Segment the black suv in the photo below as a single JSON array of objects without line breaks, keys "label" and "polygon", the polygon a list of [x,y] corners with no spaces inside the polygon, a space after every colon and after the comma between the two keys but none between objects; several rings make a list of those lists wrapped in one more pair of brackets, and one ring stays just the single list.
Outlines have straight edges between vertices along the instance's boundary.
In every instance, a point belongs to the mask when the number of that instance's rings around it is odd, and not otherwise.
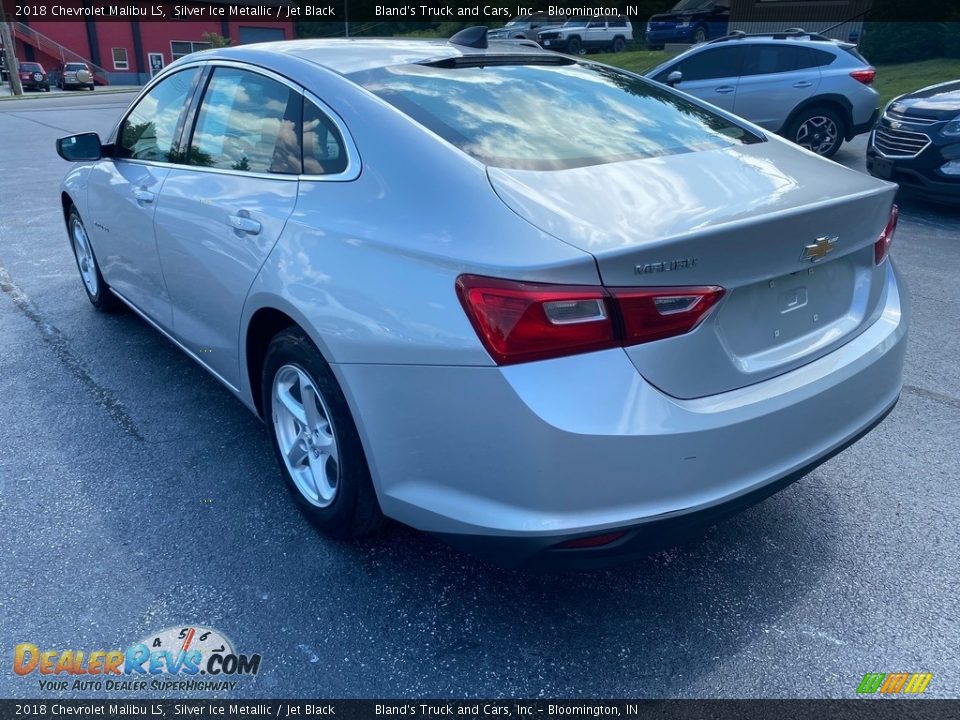
[{"label": "black suv", "polygon": [[887,105],[879,123],[871,135],[867,153],[867,169],[873,176],[897,182],[903,192],[920,195],[929,199],[960,204],[960,79],[932,86],[896,98]]}]

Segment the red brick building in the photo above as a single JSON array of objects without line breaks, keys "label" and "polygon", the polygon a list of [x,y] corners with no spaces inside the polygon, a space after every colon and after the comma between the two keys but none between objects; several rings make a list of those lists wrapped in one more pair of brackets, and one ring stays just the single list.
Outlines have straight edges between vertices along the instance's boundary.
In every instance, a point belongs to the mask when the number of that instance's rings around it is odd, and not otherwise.
[{"label": "red brick building", "polygon": [[294,38],[294,23],[290,21],[185,20],[147,21],[110,19],[106,20],[76,20],[56,22],[29,21],[11,23],[19,61],[38,61],[49,71],[53,71],[63,62],[83,60],[92,65],[98,84],[142,84],[160,69],[182,56],[210,46],[203,41],[203,34],[211,32],[231,39],[233,45]]}]

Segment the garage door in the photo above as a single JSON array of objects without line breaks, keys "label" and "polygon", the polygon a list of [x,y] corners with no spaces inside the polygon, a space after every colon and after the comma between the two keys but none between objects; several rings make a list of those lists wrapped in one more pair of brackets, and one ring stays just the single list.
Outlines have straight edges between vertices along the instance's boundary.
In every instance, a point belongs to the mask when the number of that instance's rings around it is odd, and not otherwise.
[{"label": "garage door", "polygon": [[243,44],[281,40],[285,39],[284,29],[280,28],[256,27],[247,27],[241,26],[239,29],[239,43]]}]

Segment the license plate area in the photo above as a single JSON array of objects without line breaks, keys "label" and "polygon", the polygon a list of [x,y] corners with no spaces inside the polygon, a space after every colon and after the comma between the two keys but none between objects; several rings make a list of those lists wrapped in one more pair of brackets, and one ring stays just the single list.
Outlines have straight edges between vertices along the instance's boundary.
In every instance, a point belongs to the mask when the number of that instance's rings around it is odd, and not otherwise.
[{"label": "license plate area", "polygon": [[871,168],[875,176],[880,178],[890,180],[893,176],[893,163],[888,159],[880,157],[873,158]]},{"label": "license plate area", "polygon": [[724,342],[743,370],[757,370],[791,362],[814,349],[834,342],[857,324],[851,314],[857,283],[856,268],[851,257],[843,257],[829,262],[819,263],[804,270],[735,289],[724,304],[718,318],[718,327]]}]

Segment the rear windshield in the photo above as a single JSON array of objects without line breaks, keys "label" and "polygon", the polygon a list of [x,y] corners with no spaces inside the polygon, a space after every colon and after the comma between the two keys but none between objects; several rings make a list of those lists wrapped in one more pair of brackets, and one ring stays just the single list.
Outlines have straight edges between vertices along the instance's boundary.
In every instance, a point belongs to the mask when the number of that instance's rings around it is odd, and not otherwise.
[{"label": "rear windshield", "polygon": [[350,78],[478,160],[492,166],[540,170],[561,169],[710,149],[762,141],[762,137],[653,83],[604,66],[580,63],[557,65],[516,64],[458,67],[403,65],[355,73]]},{"label": "rear windshield", "polygon": [[41,71],[41,67],[38,63],[28,62],[20,63],[20,69],[28,71]]},{"label": "rear windshield", "polygon": [[70,71],[77,70],[86,69],[85,64],[79,63],[68,63],[65,67],[66,70],[72,70]]}]

